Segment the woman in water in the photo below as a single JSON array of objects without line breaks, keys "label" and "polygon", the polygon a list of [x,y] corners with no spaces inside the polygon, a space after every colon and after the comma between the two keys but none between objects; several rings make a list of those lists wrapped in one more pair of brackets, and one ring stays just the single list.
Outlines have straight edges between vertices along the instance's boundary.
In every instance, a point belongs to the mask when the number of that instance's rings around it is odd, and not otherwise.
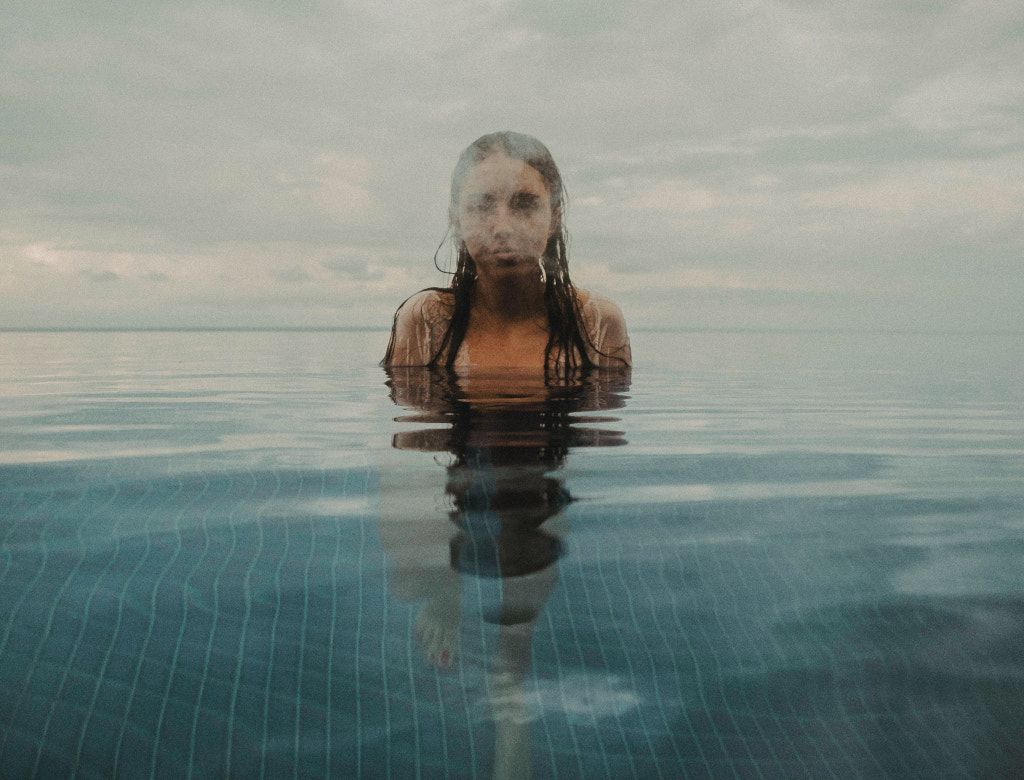
[{"label": "woman in water", "polygon": [[629,339],[620,309],[609,299],[574,287],[569,277],[563,216],[564,188],[558,168],[545,146],[530,136],[506,131],[482,136],[462,153],[453,173],[449,211],[450,229],[459,256],[449,288],[427,288],[407,299],[396,312],[390,343],[382,364],[394,366],[435,366],[453,368],[468,366],[534,368],[566,378],[589,367],[628,367],[631,363]]},{"label": "woman in water", "polygon": [[[574,288],[568,275],[562,178],[548,150],[536,138],[504,131],[481,137],[462,153],[453,174],[448,219],[458,258],[450,286],[419,291],[399,306],[384,361],[396,403],[425,412],[424,422],[450,422],[451,430],[404,431],[393,438],[395,449],[448,450],[453,457],[444,481],[448,523],[430,511],[415,468],[382,469],[380,539],[392,562],[392,587],[410,599],[425,599],[413,631],[432,662],[445,669],[457,660],[463,600],[463,578],[471,580],[483,621],[497,627],[488,691],[494,723],[493,778],[529,778],[531,751],[526,689],[535,623],[557,580],[556,564],[568,524],[563,511],[572,498],[554,473],[560,468],[571,443],[578,447],[587,438],[572,428],[575,400],[596,378],[628,380],[628,371],[586,372],[590,367],[630,367],[630,345],[621,312],[609,299]],[[468,367],[526,369],[512,390],[503,373],[446,371],[442,382],[411,367]],[[620,443],[622,434],[598,430],[595,442]],[[596,398],[607,402],[600,383],[593,385]]]}]

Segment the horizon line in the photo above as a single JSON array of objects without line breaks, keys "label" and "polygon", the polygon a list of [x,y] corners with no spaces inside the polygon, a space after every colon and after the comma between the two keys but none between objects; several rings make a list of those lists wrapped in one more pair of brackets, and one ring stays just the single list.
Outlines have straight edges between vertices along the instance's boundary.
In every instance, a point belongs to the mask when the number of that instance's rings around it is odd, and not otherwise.
[{"label": "horizon line", "polygon": [[[392,330],[390,326],[154,326],[102,326],[0,327],[0,333],[216,333],[220,332],[257,333],[377,332],[386,333]],[[638,327],[630,327],[631,333],[665,333],[826,334],[927,335],[1024,335],[1024,329],[971,329],[967,330],[915,328],[911,329],[870,327],[796,327],[792,328],[772,327]]]}]

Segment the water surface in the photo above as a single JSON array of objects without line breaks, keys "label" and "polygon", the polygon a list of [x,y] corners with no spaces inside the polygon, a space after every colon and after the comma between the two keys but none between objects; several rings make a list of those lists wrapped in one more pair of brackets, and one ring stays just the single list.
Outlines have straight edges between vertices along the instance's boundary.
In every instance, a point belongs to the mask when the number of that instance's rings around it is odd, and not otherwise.
[{"label": "water surface", "polygon": [[635,333],[636,366],[630,377],[601,377],[571,388],[547,388],[526,377],[388,375],[375,365],[387,333],[145,333],[0,333],[0,776],[79,777],[441,777],[522,776],[527,766],[535,777],[1011,777],[1024,762],[1024,577],[1024,339],[1012,335]]}]

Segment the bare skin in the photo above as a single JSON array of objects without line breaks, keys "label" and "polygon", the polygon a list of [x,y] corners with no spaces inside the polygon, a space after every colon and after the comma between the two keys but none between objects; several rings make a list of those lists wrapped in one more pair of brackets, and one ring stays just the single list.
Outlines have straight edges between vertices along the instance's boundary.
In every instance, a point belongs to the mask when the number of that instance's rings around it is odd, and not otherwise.
[{"label": "bare skin", "polygon": [[[561,229],[561,209],[553,204],[547,185],[536,167],[495,151],[471,167],[461,178],[449,214],[455,240],[472,257],[475,276],[469,292],[469,319],[458,353],[461,364],[485,368],[514,368],[529,371],[544,371],[550,329],[540,262],[551,236]],[[428,289],[414,295],[398,311],[386,361],[393,366],[427,365],[438,358],[454,297],[450,291]],[[611,301],[574,288],[581,325],[595,350],[587,350],[590,362],[599,367],[621,367],[631,365],[629,342],[621,312]]]},{"label": "bare skin", "polygon": [[496,152],[473,167],[463,181],[452,219],[457,236],[463,241],[476,266],[477,278],[471,301],[470,318],[464,342],[476,366],[508,366],[543,369],[545,348],[548,338],[548,325],[538,262],[549,239],[558,226],[559,210],[552,207],[550,196],[540,172],[523,162]]}]

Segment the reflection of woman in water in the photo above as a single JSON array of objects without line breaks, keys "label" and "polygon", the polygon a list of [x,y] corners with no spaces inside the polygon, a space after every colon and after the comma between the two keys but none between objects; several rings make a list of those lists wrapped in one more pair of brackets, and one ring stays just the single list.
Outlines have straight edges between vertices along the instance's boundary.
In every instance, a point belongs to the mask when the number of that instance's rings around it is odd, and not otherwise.
[{"label": "reflection of woman in water", "polygon": [[563,217],[564,191],[561,176],[548,150],[537,139],[517,133],[503,132],[483,136],[462,152],[453,174],[449,212],[450,227],[459,257],[449,288],[429,288],[410,297],[396,312],[391,339],[383,361],[384,365],[446,366],[510,366],[541,369],[564,377],[591,366],[629,366],[631,361],[629,339],[619,307],[603,296],[574,288],[569,278]]},{"label": "reflection of woman in water", "polygon": [[571,382],[553,382],[538,372],[479,370],[458,374],[425,368],[400,367],[388,369],[393,401],[417,413],[398,420],[405,423],[445,423],[446,427],[404,429],[392,439],[395,450],[449,453],[442,501],[423,500],[438,488],[416,482],[423,469],[397,469],[382,477],[380,538],[391,562],[390,586],[404,598],[423,602],[414,631],[429,661],[444,669],[457,662],[464,580],[479,600],[481,619],[497,627],[497,642],[490,675],[489,696],[495,729],[494,776],[524,778],[529,776],[529,729],[525,692],[535,622],[557,580],[556,562],[562,553],[567,524],[562,510],[572,500],[559,473],[571,447],[624,444],[621,433],[581,425],[605,417],[582,417],[579,413],[619,407],[629,381],[627,372],[592,372],[589,377]]}]

